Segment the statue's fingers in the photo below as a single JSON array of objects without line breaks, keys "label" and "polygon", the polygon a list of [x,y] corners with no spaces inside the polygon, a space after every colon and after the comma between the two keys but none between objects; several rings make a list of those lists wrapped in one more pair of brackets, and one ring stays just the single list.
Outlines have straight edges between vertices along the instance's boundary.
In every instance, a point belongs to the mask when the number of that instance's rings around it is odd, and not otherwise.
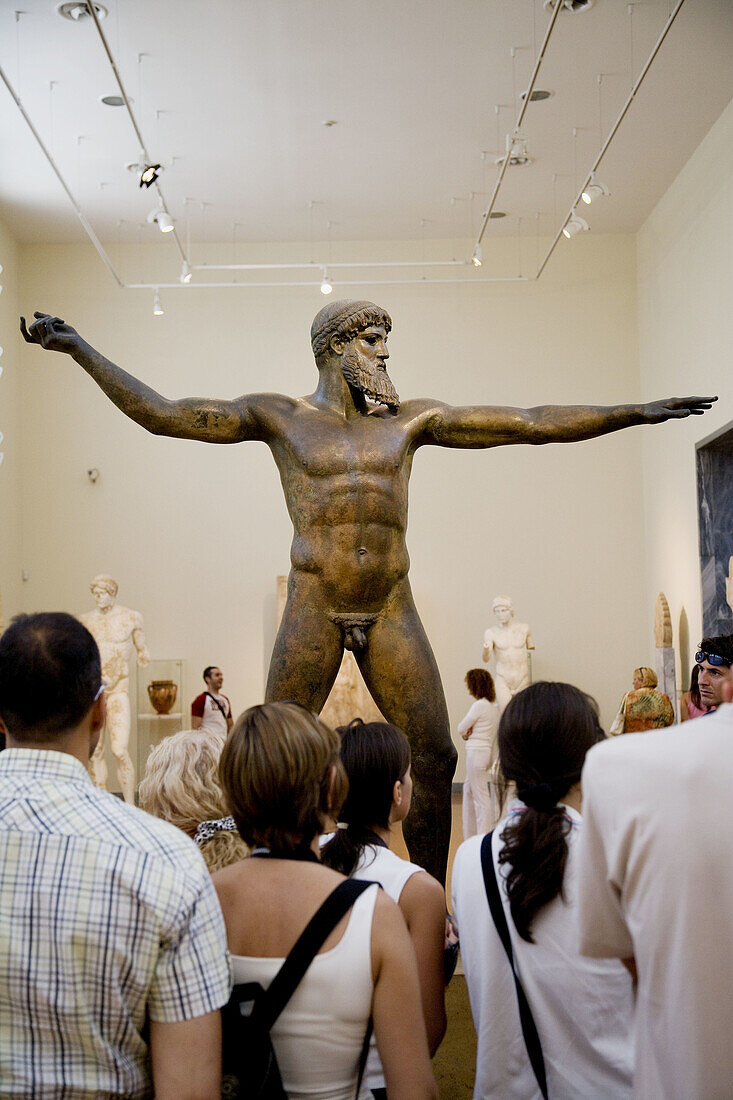
[{"label": "statue's fingers", "polygon": [[30,342],[32,343],[36,342],[33,338],[29,333],[26,324],[25,318],[22,315],[20,318],[20,330],[22,335],[26,342]]}]

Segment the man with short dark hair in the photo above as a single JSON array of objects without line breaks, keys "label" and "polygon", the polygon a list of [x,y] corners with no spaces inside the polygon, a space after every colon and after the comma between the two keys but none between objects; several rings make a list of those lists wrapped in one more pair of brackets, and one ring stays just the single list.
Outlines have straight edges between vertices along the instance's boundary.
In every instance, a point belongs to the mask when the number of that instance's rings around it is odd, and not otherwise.
[{"label": "man with short dark hair", "polygon": [[193,700],[191,707],[191,723],[194,730],[199,729],[211,732],[219,732],[226,735],[233,725],[230,700],[221,691],[223,684],[223,675],[218,666],[207,666],[203,672],[203,678],[208,689]]},{"label": "man with short dark hair", "polygon": [[62,612],[19,616],[0,639],[0,727],[7,736],[7,750],[0,755],[0,1088],[3,1097],[38,1096],[82,1100],[100,1097],[219,1100],[220,1024],[218,1009],[228,1000],[230,985],[223,919],[206,867],[192,842],[175,828],[94,787],[87,769],[106,717],[99,651],[91,634],[78,620]]},{"label": "man with short dark hair", "polygon": [[733,707],[726,705],[733,697],[733,637],[704,638],[696,658],[701,670],[714,684],[707,697],[716,700],[714,712],[680,725],[612,739],[590,749],[582,774],[583,812],[578,879],[581,951],[592,957],[634,958],[638,975],[634,1096],[673,1100],[730,1096],[733,1077],[733,1003],[730,996],[733,985],[733,817]]},{"label": "man with short dark hair", "polygon": [[712,711],[725,701],[726,687],[733,662],[733,635],[720,635],[702,639],[695,657],[699,669],[698,678],[698,686],[701,702]]}]

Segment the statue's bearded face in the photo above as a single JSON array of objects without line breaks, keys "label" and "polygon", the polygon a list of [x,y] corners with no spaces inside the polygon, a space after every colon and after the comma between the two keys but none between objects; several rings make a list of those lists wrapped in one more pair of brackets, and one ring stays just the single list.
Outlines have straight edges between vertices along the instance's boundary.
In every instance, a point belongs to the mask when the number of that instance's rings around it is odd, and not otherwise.
[{"label": "statue's bearded face", "polygon": [[341,370],[348,384],[358,390],[373,401],[384,404],[394,411],[399,409],[400,399],[387,373],[386,360],[389,356],[386,346],[387,333],[383,325],[374,325],[360,332],[344,347],[341,356]]}]

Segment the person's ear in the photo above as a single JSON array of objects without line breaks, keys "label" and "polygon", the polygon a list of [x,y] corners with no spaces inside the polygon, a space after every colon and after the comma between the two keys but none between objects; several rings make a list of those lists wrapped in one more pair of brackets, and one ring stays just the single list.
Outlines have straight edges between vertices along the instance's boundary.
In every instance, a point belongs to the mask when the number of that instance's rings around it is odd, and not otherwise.
[{"label": "person's ear", "polygon": [[733,665],[728,669],[728,674],[722,686],[722,694],[723,702],[728,703],[733,702]]},{"label": "person's ear", "polygon": [[342,355],[347,343],[343,337],[335,333],[330,339],[329,346],[334,355],[338,357]]},{"label": "person's ear", "polygon": [[403,786],[402,781],[399,779],[394,782],[392,800],[395,807],[401,806],[403,795]]},{"label": "person's ear", "polygon": [[106,720],[107,710],[106,691],[102,691],[101,696],[93,703],[91,718],[91,733],[98,734],[103,728]]}]

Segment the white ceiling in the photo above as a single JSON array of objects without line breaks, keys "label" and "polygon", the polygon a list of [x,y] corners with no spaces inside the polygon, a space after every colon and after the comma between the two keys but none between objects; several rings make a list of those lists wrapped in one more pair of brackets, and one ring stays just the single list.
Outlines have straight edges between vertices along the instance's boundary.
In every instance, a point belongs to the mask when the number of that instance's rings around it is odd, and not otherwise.
[{"label": "white ceiling", "polygon": [[[110,13],[102,24],[151,157],[165,166],[160,185],[184,245],[188,231],[193,251],[203,242],[474,238],[498,172],[493,164],[513,123],[550,17],[541,0],[103,0]],[[156,204],[154,189],[141,191],[124,163],[138,159],[138,144],[125,109],[104,107],[99,97],[119,91],[93,21],[75,24],[59,17],[54,0],[0,0],[0,64],[90,224],[103,242],[155,241],[158,231],[145,217]],[[555,93],[547,102],[530,104],[523,127],[533,164],[508,170],[496,206],[510,216],[490,223],[487,233],[555,234],[674,5],[674,0],[599,0],[583,14],[560,13],[536,84]],[[583,211],[595,233],[635,231],[733,96],[733,0],[687,0],[598,173],[612,194]],[[84,230],[9,93],[0,85],[0,214],[21,242],[87,240]]]}]

